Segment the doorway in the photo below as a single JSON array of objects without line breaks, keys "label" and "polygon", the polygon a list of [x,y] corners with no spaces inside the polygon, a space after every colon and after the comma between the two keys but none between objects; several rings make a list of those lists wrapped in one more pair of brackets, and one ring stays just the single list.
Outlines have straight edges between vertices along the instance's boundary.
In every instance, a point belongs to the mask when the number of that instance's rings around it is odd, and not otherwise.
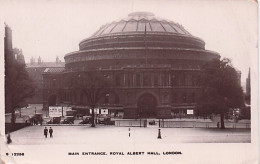
[{"label": "doorway", "polygon": [[146,93],[142,95],[138,100],[137,104],[138,108],[137,109],[137,113],[139,118],[155,118],[157,113],[156,110],[156,108],[157,104],[156,99],[152,94]]}]

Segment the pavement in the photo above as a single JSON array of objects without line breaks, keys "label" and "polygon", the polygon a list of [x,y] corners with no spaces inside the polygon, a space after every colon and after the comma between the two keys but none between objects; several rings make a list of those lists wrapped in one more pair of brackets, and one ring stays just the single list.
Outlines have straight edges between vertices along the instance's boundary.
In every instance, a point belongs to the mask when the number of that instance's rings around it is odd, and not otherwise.
[{"label": "pavement", "polygon": [[[43,132],[44,126],[36,125],[24,128],[11,133],[11,137],[13,141],[13,143],[18,145],[23,144],[29,145],[42,144],[76,144],[105,143],[113,143],[120,144],[125,143],[134,144],[148,144],[157,142],[158,132],[158,127],[149,127],[145,128],[141,127],[119,127],[102,125],[98,125],[94,128],[90,127],[90,125],[78,126],[52,126],[54,131],[53,138],[44,138]],[[174,143],[250,143],[251,139],[251,129],[228,129],[206,128],[161,128],[161,134],[162,138],[160,142],[165,144]],[[45,126],[49,128],[51,126]]]},{"label": "pavement", "polygon": [[[151,126],[146,128],[142,127],[120,127],[103,125],[99,125],[95,128],[91,128],[90,125],[81,125],[77,124],[82,120],[75,120],[75,126],[69,125],[42,125],[44,126],[37,125],[24,128],[11,133],[12,140],[14,145],[18,145],[53,144],[78,144],[101,143],[122,143],[122,142],[131,144],[136,143],[153,143],[157,142],[158,130],[158,126]],[[161,128],[162,138],[160,142],[165,144],[172,143],[250,143],[251,139],[251,129],[243,127],[247,124],[240,122],[235,129],[232,123],[225,122],[227,128],[223,130],[216,128],[216,123],[208,119],[190,119],[184,120],[172,119],[164,121],[171,121],[172,125],[166,126],[170,128]],[[43,117],[45,114],[42,110],[42,105],[33,104],[22,111],[22,115],[28,115],[34,113],[43,113]],[[43,130],[45,126],[49,127],[52,126],[54,130],[54,138],[50,139],[45,139],[43,135]],[[206,123],[211,128],[205,128]],[[196,124],[193,124],[195,120]]]},{"label": "pavement", "polygon": [[[254,155],[251,151],[251,133],[250,129],[231,129],[203,128],[161,128],[161,139],[158,139],[158,127],[120,127],[99,125],[93,129],[90,125],[78,126],[51,126],[54,131],[53,138],[45,138],[43,134],[43,130],[45,126],[36,125],[24,128],[11,133],[12,144],[7,145],[5,141],[1,140],[2,150],[2,158],[5,163],[26,164],[57,164],[85,163],[98,164],[102,163],[115,164],[141,164],[145,163],[154,164],[163,163],[167,164],[178,163],[203,163],[222,163],[218,160],[223,159],[234,162],[231,163],[242,163],[240,157],[246,157],[249,159],[254,159]],[[85,155],[90,152],[92,154],[98,152],[107,154],[105,155]],[[167,152],[172,153],[179,153],[167,155]],[[15,152],[19,156],[13,156]],[[118,155],[111,155],[111,152]],[[148,155],[149,152],[155,155]],[[132,155],[136,153],[139,155]],[[248,163],[244,161],[243,163]]]}]

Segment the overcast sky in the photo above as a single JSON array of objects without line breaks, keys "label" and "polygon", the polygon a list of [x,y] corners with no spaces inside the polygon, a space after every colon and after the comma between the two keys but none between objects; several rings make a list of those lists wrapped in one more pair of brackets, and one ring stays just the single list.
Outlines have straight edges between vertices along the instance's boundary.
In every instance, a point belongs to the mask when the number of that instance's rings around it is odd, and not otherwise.
[{"label": "overcast sky", "polygon": [[13,34],[13,47],[17,47],[22,49],[27,63],[29,62],[31,57],[37,58],[40,56],[45,61],[54,61],[57,56],[64,61],[65,54],[79,49],[78,45],[80,41],[91,36],[95,32],[104,24],[127,17],[129,13],[137,11],[146,11],[154,13],[156,17],[161,17],[181,24],[188,31],[193,35],[203,39],[206,43],[206,49],[217,52],[223,57],[227,57],[231,59],[234,67],[242,72],[242,84],[244,84],[248,73],[248,69],[257,56],[257,4],[252,1],[219,1],[215,0],[207,1],[203,0],[199,1],[178,1],[162,0],[158,1],[144,0],[125,0],[121,1],[117,0],[85,0],[55,1],[51,0],[41,1],[13,1],[2,1],[0,8],[0,16],[3,16],[1,21],[1,27],[4,27],[2,21],[4,21],[12,28]]}]

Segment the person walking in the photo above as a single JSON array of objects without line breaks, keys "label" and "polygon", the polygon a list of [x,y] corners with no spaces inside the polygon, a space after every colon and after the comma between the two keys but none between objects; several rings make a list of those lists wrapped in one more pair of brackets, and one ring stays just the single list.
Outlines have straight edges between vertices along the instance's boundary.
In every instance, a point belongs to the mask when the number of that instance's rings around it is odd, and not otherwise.
[{"label": "person walking", "polygon": [[217,128],[219,128],[219,121],[217,124]]},{"label": "person walking", "polygon": [[50,134],[50,138],[54,137],[53,136],[52,133],[53,135],[53,130],[50,126],[49,132]]},{"label": "person walking", "polygon": [[47,138],[48,130],[45,126],[44,132],[45,138]]},{"label": "person walking", "polygon": [[11,137],[9,132],[8,131],[7,140],[7,144],[13,143],[12,142]]}]

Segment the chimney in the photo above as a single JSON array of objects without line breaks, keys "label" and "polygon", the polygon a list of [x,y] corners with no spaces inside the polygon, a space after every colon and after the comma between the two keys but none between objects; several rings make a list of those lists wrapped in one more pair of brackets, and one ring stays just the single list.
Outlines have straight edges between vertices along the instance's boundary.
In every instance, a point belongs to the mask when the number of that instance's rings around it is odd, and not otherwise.
[{"label": "chimney", "polygon": [[34,62],[33,61],[33,57],[31,57],[30,62],[30,63],[32,66]]},{"label": "chimney", "polygon": [[38,59],[38,63],[40,66],[41,62],[41,57],[39,55]]},{"label": "chimney", "polygon": [[59,62],[59,57],[57,55],[56,60],[56,64],[60,63]]}]

